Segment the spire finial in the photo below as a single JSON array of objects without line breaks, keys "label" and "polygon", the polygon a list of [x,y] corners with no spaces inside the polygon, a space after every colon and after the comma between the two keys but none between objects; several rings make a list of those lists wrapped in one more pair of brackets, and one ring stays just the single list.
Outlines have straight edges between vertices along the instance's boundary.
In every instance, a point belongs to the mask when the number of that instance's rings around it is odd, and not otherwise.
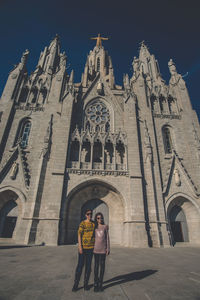
[{"label": "spire finial", "polygon": [[96,43],[96,47],[97,47],[101,48],[102,46],[102,40],[107,40],[110,38],[101,37],[100,33],[98,33],[98,36],[93,38],[90,38],[97,41]]}]

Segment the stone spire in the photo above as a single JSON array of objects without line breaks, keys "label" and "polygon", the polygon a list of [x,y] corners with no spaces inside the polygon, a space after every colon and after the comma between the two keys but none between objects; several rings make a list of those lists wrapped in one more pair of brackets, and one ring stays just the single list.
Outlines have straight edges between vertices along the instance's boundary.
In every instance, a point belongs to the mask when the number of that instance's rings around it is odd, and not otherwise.
[{"label": "stone spire", "polygon": [[[53,74],[59,66],[60,56],[60,42],[59,37],[57,34],[54,39],[51,42],[48,48],[46,46],[43,52],[41,52],[37,67],[38,68],[42,69],[45,73],[46,72],[50,74]],[[64,55],[63,57],[63,62],[64,60]]]},{"label": "stone spire", "polygon": [[142,60],[143,60],[151,55],[150,54],[150,53],[147,47],[144,42],[143,40],[140,45],[139,55],[139,59]]},{"label": "stone spire", "polygon": [[[109,56],[107,51],[105,51],[103,46],[102,46],[101,42],[102,38],[107,40],[107,38],[103,38],[99,36],[91,39],[96,39],[97,43],[93,50],[91,50],[87,58],[84,71],[82,78],[82,83],[83,87],[87,87],[89,83],[93,81],[98,75],[106,80],[111,88],[114,88],[115,82],[114,78],[114,74],[111,57]],[[100,38],[100,40],[97,39]]]},{"label": "stone spire", "polygon": [[151,54],[150,53],[147,46],[145,44],[142,40],[139,52],[140,70],[143,74],[150,77],[153,81],[157,81],[158,77],[160,77],[160,74],[158,62],[155,58],[155,56]]}]

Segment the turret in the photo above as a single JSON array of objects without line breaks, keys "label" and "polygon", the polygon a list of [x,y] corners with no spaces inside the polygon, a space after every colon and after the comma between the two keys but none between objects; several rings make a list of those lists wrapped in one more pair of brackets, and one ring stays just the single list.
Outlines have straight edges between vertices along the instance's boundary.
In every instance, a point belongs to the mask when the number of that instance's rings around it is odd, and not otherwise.
[{"label": "turret", "polygon": [[55,73],[59,65],[60,55],[60,43],[58,35],[56,35],[54,39],[51,42],[48,48],[46,46],[43,52],[41,52],[37,67],[37,68],[41,69],[45,72],[51,74]]},{"label": "turret", "polygon": [[147,47],[144,43],[144,40],[141,44],[140,50],[139,53],[139,59],[141,63],[141,71],[142,71],[144,75],[148,75],[155,81],[157,80],[160,75],[159,66],[158,67],[158,62],[155,58],[154,55],[151,55]]}]

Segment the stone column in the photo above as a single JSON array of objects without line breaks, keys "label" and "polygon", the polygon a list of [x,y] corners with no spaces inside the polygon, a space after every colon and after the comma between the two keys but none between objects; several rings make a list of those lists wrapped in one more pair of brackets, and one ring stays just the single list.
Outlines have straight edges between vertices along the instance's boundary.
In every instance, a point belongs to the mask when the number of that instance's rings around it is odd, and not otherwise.
[{"label": "stone column", "polygon": [[90,162],[90,169],[94,168],[93,167],[93,150],[94,144],[92,141],[91,145],[91,149]]},{"label": "stone column", "polygon": [[105,145],[103,142],[102,147],[102,168],[104,171],[105,167]]},{"label": "stone column", "polygon": [[113,144],[113,169],[116,170],[116,144]]},{"label": "stone column", "polygon": [[127,171],[128,169],[128,152],[127,145],[125,145],[125,167]]},{"label": "stone column", "polygon": [[131,96],[128,101],[125,105],[125,129],[127,133],[128,158],[129,172],[129,186],[127,186],[127,193],[129,193],[129,201],[127,207],[127,218],[124,222],[124,227],[126,239],[124,240],[124,244],[128,246],[137,247],[148,247],[147,235],[145,223],[144,206],[143,178],[142,176],[141,169],[140,151],[139,140],[140,136],[138,135],[139,129],[138,118],[138,114],[136,106],[136,100]]},{"label": "stone column", "polygon": [[83,142],[79,141],[79,157],[78,164],[79,168],[78,166],[79,170],[81,167],[81,157],[82,147],[82,143]]}]

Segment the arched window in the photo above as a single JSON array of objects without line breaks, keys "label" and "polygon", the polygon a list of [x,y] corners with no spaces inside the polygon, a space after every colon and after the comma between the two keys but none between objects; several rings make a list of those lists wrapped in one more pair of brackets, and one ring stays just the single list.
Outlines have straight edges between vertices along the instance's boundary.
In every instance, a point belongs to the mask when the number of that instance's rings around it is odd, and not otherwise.
[{"label": "arched window", "polygon": [[19,98],[19,102],[24,103],[25,103],[28,95],[29,91],[28,87],[24,87],[23,89],[22,87],[21,93]]},{"label": "arched window", "polygon": [[23,124],[20,136],[21,140],[20,144],[22,148],[26,148],[28,145],[28,141],[31,127],[31,123],[32,122],[28,121]]},{"label": "arched window", "polygon": [[35,103],[37,99],[38,90],[35,86],[34,88],[32,88],[29,100],[30,103]]},{"label": "arched window", "polygon": [[100,58],[98,56],[97,61],[97,72],[101,71],[100,70]]},{"label": "arched window", "polygon": [[165,153],[172,153],[172,142],[171,138],[170,129],[168,127],[164,127],[163,130],[163,138],[165,150]]},{"label": "arched window", "polygon": [[38,101],[37,101],[39,105],[41,105],[45,103],[45,101],[47,94],[47,90],[45,87],[41,89],[40,92],[38,99]]},{"label": "arched window", "polygon": [[108,121],[105,126],[105,131],[108,132],[110,131],[110,125]]},{"label": "arched window", "polygon": [[21,143],[20,144],[22,148],[26,148],[28,144],[28,142],[31,126],[31,121],[28,119],[24,119],[20,121],[15,138],[13,146],[14,148],[17,144]]},{"label": "arched window", "polygon": [[71,146],[70,157],[70,161],[78,161],[79,159],[79,141],[75,140],[76,141],[72,141]]},{"label": "arched window", "polygon": [[176,112],[176,108],[175,101],[170,95],[168,99],[169,109],[170,113],[172,113],[172,114]]}]

